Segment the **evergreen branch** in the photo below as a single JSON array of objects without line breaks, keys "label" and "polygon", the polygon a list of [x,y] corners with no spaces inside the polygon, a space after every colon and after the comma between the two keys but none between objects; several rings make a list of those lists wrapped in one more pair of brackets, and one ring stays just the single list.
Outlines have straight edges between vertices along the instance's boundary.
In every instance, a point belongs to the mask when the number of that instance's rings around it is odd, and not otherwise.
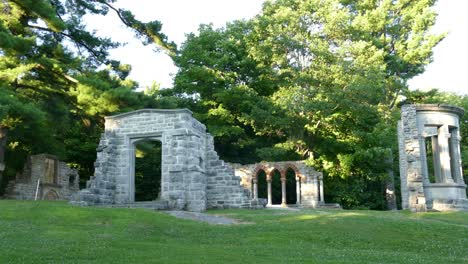
[{"label": "evergreen branch", "polygon": [[35,25],[32,25],[28,24],[27,26],[31,28],[49,32],[59,34],[68,38],[73,41],[76,45],[84,47],[87,51],[91,53],[98,61],[104,64],[108,63],[107,62],[100,59],[100,57],[98,53],[92,48],[88,46],[85,42],[76,40],[73,36],[67,33],[62,31],[58,32],[51,30],[51,29]]}]

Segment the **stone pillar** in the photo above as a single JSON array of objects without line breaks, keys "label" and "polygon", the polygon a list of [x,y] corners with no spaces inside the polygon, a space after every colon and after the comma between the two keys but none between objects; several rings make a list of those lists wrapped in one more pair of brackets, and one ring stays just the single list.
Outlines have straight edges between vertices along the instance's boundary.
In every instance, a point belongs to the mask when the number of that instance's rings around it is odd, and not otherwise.
[{"label": "stone pillar", "polygon": [[320,188],[320,202],[322,203],[326,202],[324,200],[324,195],[323,180],[323,176],[321,175],[319,176]]},{"label": "stone pillar", "polygon": [[257,178],[253,178],[253,199],[256,200],[258,199],[258,189]]},{"label": "stone pillar", "polygon": [[313,175],[312,181],[313,189],[313,194],[315,202],[319,203],[320,188],[318,179],[318,175]]},{"label": "stone pillar", "polygon": [[420,145],[420,136],[417,125],[416,116],[416,107],[413,105],[404,105],[402,108],[402,127],[403,137],[402,142],[404,142],[404,149],[406,160],[406,182],[408,206],[413,212],[419,212],[426,211],[426,200],[423,183],[423,166],[421,158],[421,147],[425,147]]},{"label": "stone pillar", "polygon": [[408,166],[406,154],[405,149],[405,138],[402,125],[402,120],[398,121],[398,125],[397,129],[398,133],[399,156],[400,179],[402,209],[408,209],[409,207],[408,193],[407,182],[407,170]]},{"label": "stone pillar", "polygon": [[285,172],[281,172],[281,182],[282,196],[282,200],[281,205],[282,207],[286,207],[287,206],[286,193],[286,177]]},{"label": "stone pillar", "polygon": [[440,161],[438,137],[436,136],[432,136],[431,138],[432,144],[433,162],[434,170],[434,175],[437,183],[442,181],[441,174],[441,165]]},{"label": "stone pillar", "polygon": [[267,201],[268,199],[267,205],[271,206],[272,204],[272,190],[271,181],[272,183],[271,175],[268,175],[267,178]]},{"label": "stone pillar", "polygon": [[429,173],[427,165],[427,158],[426,149],[425,136],[423,135],[418,135],[420,150],[421,170],[422,180],[423,184],[429,184],[430,182],[429,177]]},{"label": "stone pillar", "polygon": [[300,177],[296,177],[296,203],[297,205],[301,204],[301,184],[300,179],[301,179]]},{"label": "stone pillar", "polygon": [[451,159],[451,164],[453,179],[456,183],[465,184],[464,182],[463,175],[461,158],[460,149],[460,140],[461,140],[458,129],[454,129],[451,133],[450,141]]},{"label": "stone pillar", "polygon": [[449,144],[450,134],[447,125],[444,125],[439,128],[438,144],[440,161],[441,169],[441,179],[443,183],[453,183],[453,180],[451,172],[450,163],[451,165],[450,157]]}]

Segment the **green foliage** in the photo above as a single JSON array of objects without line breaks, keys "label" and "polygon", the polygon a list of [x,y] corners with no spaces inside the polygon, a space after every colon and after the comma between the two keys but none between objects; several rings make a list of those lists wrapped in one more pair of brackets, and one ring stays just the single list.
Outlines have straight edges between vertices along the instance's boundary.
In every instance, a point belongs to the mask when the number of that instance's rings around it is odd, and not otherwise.
[{"label": "green foliage", "polygon": [[468,214],[464,212],[410,214],[406,212],[347,211],[337,210],[215,210],[207,213],[238,219],[242,224],[228,225],[212,225],[191,220],[178,219],[165,213],[139,209],[119,209],[87,207],[74,207],[62,202],[5,201],[0,201],[0,236],[0,262],[15,263],[33,262],[38,263],[60,262],[107,263],[141,263],[151,261],[167,263],[191,263],[199,261],[205,263],[280,263],[284,262],[300,263],[466,263],[466,251]]},{"label": "green foliage", "polygon": [[[204,122],[216,138],[218,152],[227,160],[248,163],[260,160],[308,159],[310,164],[324,171],[329,182],[334,182],[327,191],[329,201],[341,202],[345,207],[362,206],[384,210],[384,186],[387,182],[397,150],[395,132],[397,115],[396,102],[407,90],[407,80],[422,72],[431,59],[432,49],[444,36],[428,33],[435,20],[435,15],[431,8],[435,1],[396,1],[280,0],[265,2],[262,13],[251,20],[228,23],[225,28],[215,29],[208,25],[202,25],[197,35],[190,34],[174,61],[180,69],[175,78],[174,95],[190,100],[197,118]],[[356,190],[367,195],[355,195],[353,199],[342,198],[342,190],[348,188],[350,195]]]},{"label": "green foliage", "polygon": [[[126,79],[131,69],[128,65],[108,59],[108,50],[122,45],[109,39],[96,36],[94,32],[87,31],[82,18],[86,15],[106,15],[109,11],[113,12],[147,44],[153,43],[170,53],[176,48],[161,31],[161,23],[157,21],[144,23],[136,19],[131,12],[113,7],[114,0],[85,1],[79,0],[55,0],[23,1],[9,0],[0,2],[0,128],[9,128],[7,137],[9,144],[0,146],[0,158],[5,153],[8,177],[14,177],[15,173],[20,170],[27,155],[42,152],[54,154],[67,161],[74,167],[79,169],[83,181],[92,174],[96,146],[103,128],[103,116],[141,108],[159,106],[158,100],[166,102],[161,104],[174,106],[174,100],[163,100],[156,97],[158,94],[148,96],[136,92],[137,82]],[[0,177],[0,194],[2,189],[2,177]],[[105,70],[101,67],[105,65],[109,65]]]},{"label": "green foliage", "polygon": [[162,155],[161,142],[157,141],[145,141],[137,143],[136,147],[135,168],[135,201],[151,201],[155,200],[159,197],[161,186],[161,165],[162,167],[161,159]]}]

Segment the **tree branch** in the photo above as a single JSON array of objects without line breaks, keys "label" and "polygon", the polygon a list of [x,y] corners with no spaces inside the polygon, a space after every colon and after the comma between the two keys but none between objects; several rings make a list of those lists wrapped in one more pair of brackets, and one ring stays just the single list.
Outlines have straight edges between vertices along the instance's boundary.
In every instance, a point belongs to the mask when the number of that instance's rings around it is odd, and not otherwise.
[{"label": "tree branch", "polygon": [[81,41],[76,40],[73,36],[69,34],[62,31],[58,32],[51,30],[51,29],[35,25],[32,25],[28,24],[27,26],[31,28],[58,34],[62,35],[68,38],[73,41],[73,42],[79,46],[80,46],[84,47],[87,51],[91,53],[93,57],[94,57],[100,62],[104,64],[107,62],[103,61],[99,58],[99,54],[85,43]]}]

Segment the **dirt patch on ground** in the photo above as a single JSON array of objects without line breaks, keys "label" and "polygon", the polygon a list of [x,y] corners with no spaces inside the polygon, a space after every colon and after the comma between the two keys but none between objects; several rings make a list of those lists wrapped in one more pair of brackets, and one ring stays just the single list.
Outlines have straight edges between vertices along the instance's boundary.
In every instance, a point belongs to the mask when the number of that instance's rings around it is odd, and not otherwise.
[{"label": "dirt patch on ground", "polygon": [[175,217],[183,219],[195,220],[196,221],[204,222],[215,225],[225,225],[240,224],[244,223],[238,220],[222,216],[214,215],[203,213],[194,212],[182,211],[164,211],[164,213],[166,213]]}]

